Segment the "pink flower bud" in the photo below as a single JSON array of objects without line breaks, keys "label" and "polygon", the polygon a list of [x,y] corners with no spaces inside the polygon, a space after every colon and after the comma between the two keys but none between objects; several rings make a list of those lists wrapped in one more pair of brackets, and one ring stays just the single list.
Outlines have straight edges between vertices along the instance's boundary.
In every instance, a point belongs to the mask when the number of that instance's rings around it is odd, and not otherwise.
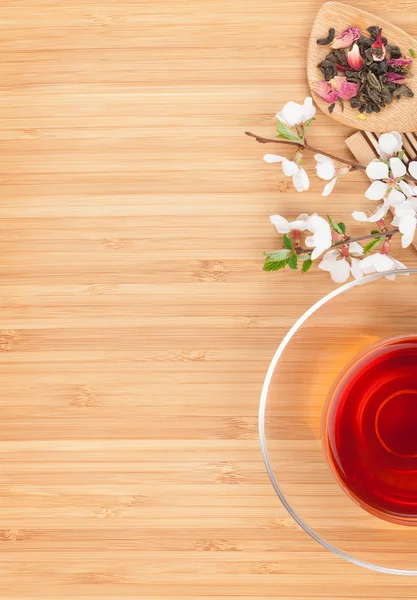
[{"label": "pink flower bud", "polygon": [[405,76],[394,72],[387,72],[385,76],[387,82],[400,84],[404,82],[405,80]]},{"label": "pink flower bud", "polygon": [[[314,83],[312,87],[315,93],[328,103],[331,104],[337,100],[338,96],[338,92],[331,87],[327,81],[324,80],[319,82]],[[342,79],[344,78],[339,78]]]},{"label": "pink flower bud", "polygon": [[387,60],[387,64],[391,66],[395,66],[400,67],[409,65],[413,62],[412,58],[401,58],[397,59],[391,59]]},{"label": "pink flower bud", "polygon": [[363,68],[364,62],[362,57],[360,53],[359,47],[357,43],[354,43],[351,50],[347,53],[347,57],[348,63],[353,70],[359,71]]},{"label": "pink flower bud", "polygon": [[359,27],[350,27],[345,29],[332,44],[332,48],[337,49],[347,48],[351,46],[361,35],[361,31]]},{"label": "pink flower bud", "polygon": [[333,89],[337,92],[337,96],[345,100],[349,100],[357,95],[360,85],[359,83],[348,82],[344,77],[336,76],[330,80],[330,84]]}]

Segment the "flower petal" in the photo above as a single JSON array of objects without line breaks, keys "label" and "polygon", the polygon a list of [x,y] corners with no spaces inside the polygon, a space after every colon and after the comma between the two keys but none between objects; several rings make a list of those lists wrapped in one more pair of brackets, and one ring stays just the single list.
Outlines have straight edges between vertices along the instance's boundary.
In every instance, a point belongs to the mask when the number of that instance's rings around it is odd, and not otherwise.
[{"label": "flower petal", "polygon": [[[330,180],[334,178],[336,174],[336,169],[334,161],[330,159],[324,160],[320,159],[316,164],[316,172],[317,176],[325,180]],[[314,155],[317,156],[322,156],[320,155]]]},{"label": "flower petal", "polygon": [[312,88],[314,92],[318,95],[325,101],[330,104],[334,103],[338,99],[338,95],[337,91],[333,89],[327,81],[323,80],[318,82],[313,83]]},{"label": "flower petal", "polygon": [[361,34],[360,28],[355,26],[351,26],[344,30],[332,43],[331,47],[335,49],[346,48],[350,47],[353,43],[355,41],[360,38]]},{"label": "flower petal", "polygon": [[308,176],[306,172],[303,168],[299,167],[298,171],[293,177],[293,183],[297,191],[301,192],[309,189],[310,183]]},{"label": "flower petal", "polygon": [[377,209],[368,219],[369,222],[376,222],[385,217],[389,209],[390,204],[386,201],[384,201]]},{"label": "flower petal", "polygon": [[284,234],[290,232],[291,230],[290,224],[287,219],[280,215],[272,215],[274,216],[270,216],[270,221],[276,228],[278,232]]},{"label": "flower petal", "polygon": [[393,188],[389,191],[388,195],[387,200],[390,205],[391,206],[395,207],[404,202],[405,198],[405,195],[401,192],[396,189],[397,188]]},{"label": "flower petal", "polygon": [[381,272],[386,271],[391,269],[393,265],[393,261],[390,257],[385,254],[379,253],[375,253],[377,254],[373,255],[374,259],[373,264],[377,272]]},{"label": "flower petal", "polygon": [[319,263],[318,268],[325,271],[331,271],[335,263],[339,257],[340,253],[338,250],[331,250],[324,255],[322,261]]},{"label": "flower petal", "polygon": [[387,72],[385,76],[385,78],[386,82],[391,83],[401,84],[404,83],[406,78],[403,74],[392,72]]},{"label": "flower petal", "polygon": [[389,176],[389,170],[387,165],[383,162],[378,159],[374,159],[366,166],[366,173],[370,179],[375,180],[387,179]]},{"label": "flower petal", "polygon": [[286,160],[288,160],[284,157],[272,154],[266,154],[265,156],[264,154],[263,160],[268,163],[280,163]]},{"label": "flower petal", "polygon": [[364,64],[363,58],[360,53],[359,47],[357,43],[354,43],[351,49],[347,54],[347,60],[350,67],[357,71],[361,70]]},{"label": "flower petal", "polygon": [[327,220],[315,213],[307,219],[307,229],[313,233],[319,230],[323,229],[327,231],[331,234],[330,226]]},{"label": "flower petal", "polygon": [[401,217],[408,216],[413,217],[416,215],[416,211],[412,203],[408,200],[406,200],[401,204],[396,207],[395,208],[395,213],[396,217],[403,218]]},{"label": "flower petal", "polygon": [[352,218],[357,221],[364,222],[368,221],[369,219],[365,212],[358,211],[354,211],[352,214]]},{"label": "flower petal", "polygon": [[360,83],[348,82],[345,77],[335,76],[329,82],[332,88],[337,91],[339,97],[345,100],[349,100],[357,95],[359,89]]},{"label": "flower petal", "polygon": [[391,59],[387,60],[387,65],[394,66],[405,66],[409,65],[413,62],[412,58],[398,58],[396,59]]},{"label": "flower petal", "polygon": [[289,101],[291,102],[286,103],[282,109],[281,114],[283,115],[284,121],[288,126],[294,126],[303,123],[303,110],[304,110],[303,106],[293,101]]},{"label": "flower petal", "polygon": [[298,219],[290,223],[291,229],[292,230],[304,231],[305,230],[307,226],[305,220],[298,220]]},{"label": "flower petal", "polygon": [[413,161],[409,163],[408,164],[408,170],[412,177],[417,178],[417,161]]},{"label": "flower petal", "polygon": [[414,195],[417,191],[416,187],[409,184],[403,180],[399,181],[399,186],[402,192],[404,193],[407,198]]},{"label": "flower petal", "polygon": [[293,176],[297,174],[299,172],[300,168],[296,162],[285,159],[282,163],[282,169],[285,175],[288,176]]},{"label": "flower petal", "polygon": [[350,266],[347,260],[345,258],[336,261],[330,271],[331,279],[336,283],[342,283],[346,281],[349,277],[350,273]]},{"label": "flower petal", "polygon": [[377,146],[377,150],[381,157],[386,157],[392,156],[401,150],[402,145],[401,135],[397,132],[391,131],[393,132],[382,134],[379,138]]},{"label": "flower petal", "polygon": [[353,242],[349,243],[349,253],[351,254],[355,254],[362,255],[363,253],[363,249],[361,245],[357,242]]},{"label": "flower petal", "polygon": [[354,278],[357,279],[362,279],[364,274],[361,268],[361,263],[360,259],[356,258],[351,258],[351,272]]},{"label": "flower petal", "polygon": [[383,198],[387,190],[388,186],[387,184],[381,181],[374,181],[368,188],[365,193],[365,195],[368,199],[375,200],[379,200]]},{"label": "flower petal", "polygon": [[316,162],[322,163],[323,162],[330,162],[334,164],[334,163],[333,159],[329,158],[330,157],[318,153],[314,155],[314,160],[315,158]]},{"label": "flower petal", "polygon": [[404,176],[406,173],[406,166],[400,159],[396,157],[391,157],[389,163],[390,161],[390,165],[391,171],[394,177],[397,178]]},{"label": "flower petal", "polygon": [[330,181],[324,188],[322,194],[322,196],[328,196],[333,190],[337,181],[337,177],[336,177]]},{"label": "flower petal", "polygon": [[311,97],[306,97],[304,101],[303,108],[303,116],[302,118],[304,123],[310,119],[314,116],[316,112],[316,108],[313,104],[313,101]]},{"label": "flower petal", "polygon": [[401,239],[402,247],[405,248],[409,246],[413,240],[415,234],[417,222],[415,216],[403,216],[399,222],[399,231],[403,234]]}]

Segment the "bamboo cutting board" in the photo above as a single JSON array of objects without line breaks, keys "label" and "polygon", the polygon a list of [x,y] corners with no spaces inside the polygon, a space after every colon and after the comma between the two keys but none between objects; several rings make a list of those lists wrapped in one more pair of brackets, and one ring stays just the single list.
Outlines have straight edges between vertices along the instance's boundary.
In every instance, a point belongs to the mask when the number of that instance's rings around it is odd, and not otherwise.
[{"label": "bamboo cutting board", "polygon": [[[280,169],[261,161],[266,150],[242,134],[246,129],[273,136],[276,113],[290,98],[301,102],[308,93],[303,62],[307,40],[322,0],[259,1],[247,0],[117,0],[16,0],[0,3],[2,30],[0,69],[4,82],[0,95],[0,600],[372,600],[416,599],[416,581],[403,577],[388,577],[360,569],[331,555],[300,530],[281,505],[267,477],[259,446],[256,419],[261,386],[270,360],[284,334],[311,304],[336,287],[326,274],[312,269],[307,278],[292,272],[263,273],[263,250],[275,249],[279,241],[268,216],[277,212],[290,217],[315,210],[349,223],[351,211],[363,208],[364,174],[355,172],[326,199],[321,196],[324,182],[312,177],[310,191],[298,195]],[[345,142],[350,130],[319,112],[309,139],[318,147],[330,147],[336,154],[350,158]],[[384,0],[385,17],[417,35],[416,2]],[[293,409],[289,393],[286,416],[276,424],[291,452],[300,443],[287,421]],[[303,483],[315,465],[307,459],[294,492],[299,503],[308,502]],[[290,382],[309,364],[302,346]],[[414,267],[417,255],[408,249],[397,256]],[[377,12],[382,3],[370,0],[368,9]],[[298,415],[301,427],[308,426],[308,415]],[[364,225],[354,223],[355,233],[362,234]],[[308,170],[314,171],[314,159],[308,156]]]}]

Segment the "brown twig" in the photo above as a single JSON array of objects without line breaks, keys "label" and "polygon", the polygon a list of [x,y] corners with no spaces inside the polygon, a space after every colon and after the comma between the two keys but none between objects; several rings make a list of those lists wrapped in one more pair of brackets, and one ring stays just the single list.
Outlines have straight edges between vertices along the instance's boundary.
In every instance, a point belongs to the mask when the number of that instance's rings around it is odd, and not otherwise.
[{"label": "brown twig", "polygon": [[[259,143],[265,144],[270,143],[274,143],[290,145],[298,147],[300,149],[305,149],[315,153],[318,153],[328,157],[334,160],[352,166],[351,171],[356,170],[366,170],[366,166],[344,158],[339,157],[328,152],[316,148],[309,145],[305,138],[302,144],[294,141],[268,138],[262,137],[250,132],[245,132],[245,135],[252,137]],[[417,183],[417,179],[412,176],[407,174],[403,179]]]},{"label": "brown twig", "polygon": [[[389,230],[352,238],[352,237],[347,236],[342,240],[335,242],[329,249],[335,248],[347,244],[354,242],[358,242],[362,241],[369,240],[381,237],[390,238],[394,235],[399,232],[399,228],[394,228],[396,229]],[[312,252],[312,248],[301,248],[296,249],[296,253],[299,254],[308,253]]]}]

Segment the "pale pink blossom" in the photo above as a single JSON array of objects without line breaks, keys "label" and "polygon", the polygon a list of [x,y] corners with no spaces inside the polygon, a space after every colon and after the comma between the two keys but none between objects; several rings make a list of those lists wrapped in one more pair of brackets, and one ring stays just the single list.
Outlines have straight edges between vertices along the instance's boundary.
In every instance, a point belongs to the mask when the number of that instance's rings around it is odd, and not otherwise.
[{"label": "pale pink blossom", "polygon": [[281,215],[274,215],[270,217],[270,221],[277,229],[278,233],[285,234],[289,233],[292,231],[303,231],[307,228],[307,224],[308,214],[302,213],[293,221],[289,221]]},{"label": "pale pink blossom", "polygon": [[337,283],[344,283],[348,278],[351,273],[356,279],[361,279],[363,276],[363,272],[360,268],[360,259],[356,257],[363,255],[363,248],[357,242],[353,242],[344,248],[333,249],[326,253],[318,266],[322,270],[329,272],[333,281]]},{"label": "pale pink blossom", "polygon": [[281,111],[275,116],[278,119],[288,127],[291,127],[303,124],[309,120],[315,115],[316,111],[311,97],[306,97],[303,104],[301,105],[293,101],[286,103]]},{"label": "pale pink blossom", "polygon": [[321,196],[328,196],[333,190],[338,179],[339,175],[345,174],[349,172],[349,167],[337,167],[335,161],[328,157],[321,154],[316,154],[314,157],[316,161],[316,172],[317,176],[329,182],[324,188]]},{"label": "pale pink blossom", "polygon": [[326,250],[332,246],[332,233],[328,221],[316,214],[312,214],[307,220],[307,229],[314,234],[306,237],[305,241],[307,248],[314,248],[312,252],[311,259],[315,259]]}]

